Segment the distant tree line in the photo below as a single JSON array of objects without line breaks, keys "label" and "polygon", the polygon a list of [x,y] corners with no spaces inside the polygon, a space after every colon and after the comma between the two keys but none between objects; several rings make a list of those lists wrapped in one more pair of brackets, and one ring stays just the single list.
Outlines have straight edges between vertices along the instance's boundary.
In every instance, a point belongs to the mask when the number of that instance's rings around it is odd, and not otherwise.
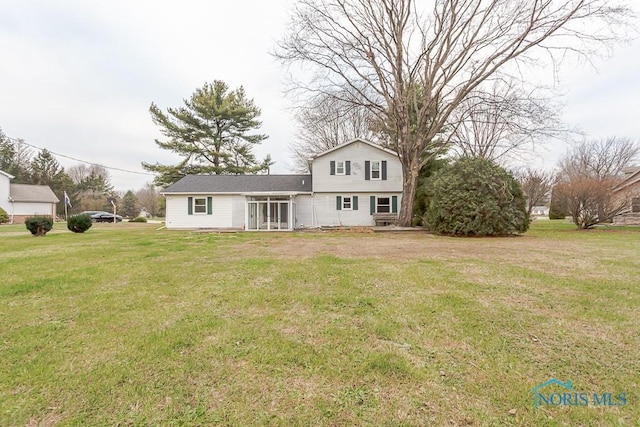
[{"label": "distant tree line", "polygon": [[0,128],[0,170],[8,173],[13,176],[12,183],[23,184],[46,185],[50,187],[60,201],[57,206],[57,213],[60,217],[65,214],[64,194],[65,190],[71,202],[70,214],[88,210],[96,210],[113,211],[111,200],[115,202],[118,211],[130,217],[137,216],[143,207],[151,216],[163,216],[163,201],[158,191],[151,183],[136,192],[128,191],[123,197],[113,188],[108,171],[104,166],[93,164],[89,165],[81,164],[72,166],[67,169],[61,166],[52,153],[46,149],[36,152],[22,140],[8,137]]}]

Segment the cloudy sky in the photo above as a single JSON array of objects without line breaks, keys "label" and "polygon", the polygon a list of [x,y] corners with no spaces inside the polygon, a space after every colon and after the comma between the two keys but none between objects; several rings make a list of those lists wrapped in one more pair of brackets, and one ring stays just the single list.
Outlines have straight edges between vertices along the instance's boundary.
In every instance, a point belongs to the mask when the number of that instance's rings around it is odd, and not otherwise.
[{"label": "cloudy sky", "polygon": [[[174,163],[178,158],[156,146],[153,139],[162,137],[147,112],[152,101],[162,109],[179,106],[197,88],[216,79],[224,80],[233,88],[243,85],[247,93],[262,110],[263,132],[270,136],[255,152],[260,158],[269,152],[276,162],[271,173],[289,173],[291,165],[287,145],[294,137],[295,129],[284,93],[283,71],[269,54],[284,32],[292,0],[246,0],[220,1],[183,0],[179,2],[140,0],[97,2],[77,0],[0,0],[0,127],[7,135],[60,154],[111,167],[141,172],[137,174],[111,170],[112,182],[118,190],[137,189],[154,177],[142,174],[141,162]],[[640,41],[616,49],[611,58],[595,59],[596,68],[578,63],[560,74],[565,106],[564,118],[568,125],[578,127],[595,139],[616,135],[640,140]],[[567,147],[556,142],[539,154],[538,165],[551,167]],[[58,157],[64,167],[79,163]]]}]

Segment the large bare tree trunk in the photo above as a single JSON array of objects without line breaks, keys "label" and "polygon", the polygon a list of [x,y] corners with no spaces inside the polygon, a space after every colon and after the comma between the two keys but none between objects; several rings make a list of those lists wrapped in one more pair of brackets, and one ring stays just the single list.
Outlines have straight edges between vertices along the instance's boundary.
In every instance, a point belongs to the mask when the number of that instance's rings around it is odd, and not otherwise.
[{"label": "large bare tree trunk", "polygon": [[414,156],[401,158],[403,173],[403,192],[398,220],[398,225],[405,227],[409,227],[412,226],[413,214],[413,207],[416,191],[417,191],[420,167],[420,159]]}]

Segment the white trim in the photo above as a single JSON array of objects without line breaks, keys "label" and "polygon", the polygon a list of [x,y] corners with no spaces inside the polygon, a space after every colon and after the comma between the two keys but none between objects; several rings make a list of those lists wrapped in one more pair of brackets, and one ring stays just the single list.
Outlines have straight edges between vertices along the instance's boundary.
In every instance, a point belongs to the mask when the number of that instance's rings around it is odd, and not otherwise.
[{"label": "white trim", "polygon": [[[371,160],[370,163],[370,180],[375,181],[381,181],[382,179],[382,161],[380,160]],[[374,163],[378,163],[378,176],[376,179],[373,175],[373,171],[374,173],[373,167]]]},{"label": "white trim", "polygon": [[[245,231],[292,231],[295,226],[294,210],[295,196],[289,194],[289,198],[285,200],[280,199],[284,194],[271,193],[267,193],[266,200],[261,200],[257,201],[249,200],[249,196],[245,196]],[[286,202],[287,206],[286,210],[287,214],[287,224],[286,228],[279,228],[282,222],[275,222],[272,224],[277,224],[277,228],[272,228],[271,213],[271,208],[272,204],[275,204],[278,218],[281,218],[282,214],[281,204]],[[260,214],[260,204],[266,204],[267,207],[266,212],[266,228],[261,228],[258,223]],[[256,219],[257,228],[250,228],[250,205],[256,205]],[[278,199],[271,201],[271,196]],[[255,192],[252,196],[256,196]]]},{"label": "white trim", "polygon": [[[375,196],[375,206],[374,213],[387,213],[391,214],[392,212],[392,196],[390,195],[388,196]],[[378,200],[381,198],[386,198],[390,201],[388,205],[389,208],[388,212],[381,212],[377,209],[380,205]],[[381,205],[383,206],[387,206],[387,205]]]},{"label": "white trim", "polygon": [[[195,215],[207,215],[207,197],[193,197],[192,214]],[[196,206],[199,207],[204,207],[204,212],[197,212],[196,210]],[[204,205],[196,205],[196,200],[204,200]]]},{"label": "white trim", "polygon": [[395,156],[399,156],[396,152],[366,140],[358,138],[346,142],[338,145],[319,154],[314,158],[314,160],[327,154],[345,147],[351,144],[356,142],[360,142]]},{"label": "white trim", "polygon": [[14,176],[8,173],[1,170],[0,169],[0,174],[7,176],[10,180],[16,177],[14,177]]},{"label": "white trim", "polygon": [[[341,210],[344,210],[349,211],[353,210],[353,196],[351,195],[347,196],[340,196],[342,197],[341,202]],[[345,207],[345,199],[348,198],[349,198],[350,202],[350,204],[349,202],[350,207]]]}]

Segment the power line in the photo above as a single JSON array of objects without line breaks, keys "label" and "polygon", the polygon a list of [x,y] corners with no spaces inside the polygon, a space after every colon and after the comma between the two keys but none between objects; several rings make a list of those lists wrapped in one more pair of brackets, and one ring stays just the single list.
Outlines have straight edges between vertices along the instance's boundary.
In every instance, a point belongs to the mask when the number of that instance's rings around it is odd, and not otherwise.
[{"label": "power line", "polygon": [[[155,176],[154,174],[145,172],[135,171],[114,167],[106,166],[102,164],[91,162],[62,154],[57,153],[50,150],[46,149],[48,151],[53,155],[83,163],[90,165],[103,167],[103,168],[122,172],[136,174],[150,176]],[[10,137],[6,138],[18,143],[21,143],[41,151],[45,149],[35,146],[32,144],[28,143],[23,140]]]}]

